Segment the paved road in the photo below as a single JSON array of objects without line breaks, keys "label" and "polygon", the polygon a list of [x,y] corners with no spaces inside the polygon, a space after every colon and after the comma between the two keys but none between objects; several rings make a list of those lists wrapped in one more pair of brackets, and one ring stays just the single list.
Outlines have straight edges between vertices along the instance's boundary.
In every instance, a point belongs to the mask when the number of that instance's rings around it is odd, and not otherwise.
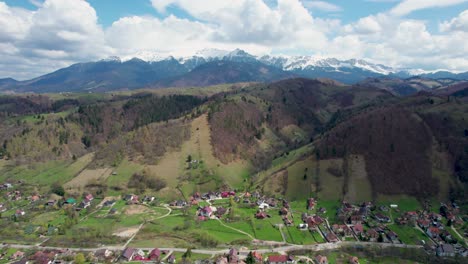
[{"label": "paved road", "polygon": [[[297,250],[304,250],[317,251],[334,249],[338,249],[344,246],[368,246],[386,248],[396,247],[399,248],[411,248],[418,249],[423,247],[419,245],[414,245],[396,244],[388,243],[366,242],[339,242],[335,243],[324,243],[308,245],[290,245],[277,247],[273,247],[269,249],[258,249],[257,252],[262,253],[274,253],[285,252]],[[93,252],[100,249],[121,250],[122,246],[109,246],[94,248],[72,248],[50,247],[38,247],[34,245],[6,244],[8,245],[0,245],[0,248],[7,247],[21,249],[35,249],[33,248],[52,250],[65,250],[67,249],[72,251],[87,252]],[[229,252],[229,249],[214,250],[206,249],[193,249],[192,252],[199,254],[214,255],[225,254]],[[187,248],[160,248],[160,250],[164,250],[176,252],[185,252]],[[251,249],[247,249],[238,251],[243,254],[247,254]],[[154,248],[140,248],[143,250],[151,250]]]}]

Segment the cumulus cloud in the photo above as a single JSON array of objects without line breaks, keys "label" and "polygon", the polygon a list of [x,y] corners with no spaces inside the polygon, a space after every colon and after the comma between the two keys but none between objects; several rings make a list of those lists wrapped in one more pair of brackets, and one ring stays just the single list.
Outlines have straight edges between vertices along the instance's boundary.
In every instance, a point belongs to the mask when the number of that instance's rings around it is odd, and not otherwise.
[{"label": "cumulus cloud", "polygon": [[442,32],[459,31],[468,32],[468,10],[465,10],[456,17],[449,21],[446,21],[440,24],[439,27]]},{"label": "cumulus cloud", "polygon": [[47,0],[39,6],[35,12],[23,9],[10,7],[3,2],[0,2],[0,44],[7,48],[0,51],[2,58],[0,73],[5,76],[5,71],[11,71],[15,64],[22,63],[24,68],[30,71],[20,70],[11,75],[20,78],[24,76],[30,77],[33,73],[39,71],[29,69],[35,65],[43,71],[54,66],[62,65],[66,62],[98,58],[101,54],[110,52],[106,45],[102,28],[98,25],[96,12],[86,1],[76,0],[65,1],[57,0]]},{"label": "cumulus cloud", "polygon": [[[98,14],[88,2],[81,0],[46,0],[37,4],[37,9],[33,11],[12,7],[0,1],[0,77],[11,76],[22,79],[33,77],[78,62],[100,59],[112,55],[127,57],[143,51],[153,51],[167,55],[185,56],[205,48],[215,48],[229,50],[240,48],[254,54],[277,53],[330,56],[344,59],[355,58],[364,58],[374,62],[395,66],[429,69],[443,68],[454,70],[468,70],[468,41],[468,10],[455,17],[439,24],[440,32],[432,32],[427,28],[427,21],[406,18],[408,14],[420,9],[444,6],[465,2],[461,0],[434,1],[430,0],[366,0],[374,2],[397,2],[393,8],[385,12],[360,18],[351,23],[343,24],[341,20],[316,17],[314,11],[339,12],[341,8],[324,1],[310,0],[168,0],[151,0],[152,7],[163,17],[145,16],[126,16],[114,21],[107,29],[98,24]],[[190,19],[170,14],[174,7],[190,15]]]}]

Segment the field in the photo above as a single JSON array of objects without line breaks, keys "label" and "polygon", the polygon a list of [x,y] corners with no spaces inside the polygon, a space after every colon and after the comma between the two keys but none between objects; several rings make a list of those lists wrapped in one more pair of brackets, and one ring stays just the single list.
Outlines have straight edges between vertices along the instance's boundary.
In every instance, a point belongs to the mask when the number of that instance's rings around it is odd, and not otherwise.
[{"label": "field", "polygon": [[406,226],[394,224],[388,226],[391,230],[398,234],[398,236],[401,241],[406,244],[413,244],[420,245],[422,244],[422,240],[427,241],[430,239],[420,230],[415,227]]},{"label": "field", "polygon": [[103,168],[101,169],[88,169],[84,170],[70,181],[66,183],[63,185],[66,190],[72,190],[82,192],[84,191],[84,187],[89,184],[94,183],[104,183],[111,174],[113,169],[109,168]]},{"label": "field", "polygon": [[90,153],[79,158],[74,162],[58,161],[51,161],[43,163],[35,163],[27,166],[25,165],[15,165],[3,160],[3,166],[1,167],[0,180],[5,182],[9,179],[20,179],[31,184],[44,185],[49,186],[55,182],[64,183],[70,180],[81,172],[91,161],[94,154]]}]

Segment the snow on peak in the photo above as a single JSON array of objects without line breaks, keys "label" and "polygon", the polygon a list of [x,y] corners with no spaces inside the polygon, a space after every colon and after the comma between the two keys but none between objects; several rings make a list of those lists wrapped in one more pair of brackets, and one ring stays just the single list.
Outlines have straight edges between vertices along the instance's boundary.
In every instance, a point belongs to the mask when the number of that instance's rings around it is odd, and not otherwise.
[{"label": "snow on peak", "polygon": [[121,59],[117,56],[110,56],[106,58],[101,60],[101,61],[106,62],[121,62]]},{"label": "snow on peak", "polygon": [[229,52],[229,51],[218,49],[204,49],[197,51],[194,55],[194,57],[201,57],[206,59],[211,58],[220,58],[220,59],[227,55]]},{"label": "snow on peak", "polygon": [[170,56],[164,55],[155,51],[146,50],[144,51],[140,51],[130,55],[124,56],[122,59],[122,61],[127,61],[137,58],[147,62],[153,62],[162,61],[170,58],[168,57]]}]

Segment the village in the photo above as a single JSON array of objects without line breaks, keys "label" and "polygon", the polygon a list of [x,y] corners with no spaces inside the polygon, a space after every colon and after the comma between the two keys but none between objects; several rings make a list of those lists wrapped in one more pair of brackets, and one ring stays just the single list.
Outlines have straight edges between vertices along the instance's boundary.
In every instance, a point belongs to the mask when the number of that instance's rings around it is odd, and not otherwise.
[{"label": "village", "polygon": [[[193,258],[191,253],[209,247],[211,254],[197,254],[197,262],[206,259],[207,263],[330,263],[326,255],[314,254],[307,256],[295,256],[280,248],[296,246],[302,248],[312,245],[322,245],[336,248],[340,245],[370,244],[400,247],[415,246],[436,257],[467,257],[466,239],[467,233],[459,234],[463,230],[464,222],[456,203],[440,203],[440,208],[421,208],[408,211],[399,207],[398,203],[376,204],[369,202],[354,204],[345,201],[330,203],[311,197],[303,201],[289,201],[283,198],[264,195],[258,191],[251,192],[226,189],[203,193],[197,192],[189,197],[172,201],[164,201],[153,195],[128,194],[109,197],[98,197],[86,191],[77,197],[72,197],[34,193],[24,194],[19,187],[22,182],[0,184],[0,209],[2,226],[9,226],[11,230],[2,230],[2,236],[18,237],[18,240],[4,238],[0,250],[0,263],[88,263],[135,262],[174,263]],[[208,234],[216,234],[219,230],[211,230],[210,226],[216,226],[244,238],[241,243],[220,241],[184,247],[179,247],[161,242],[155,247],[150,247],[151,238],[146,242],[138,238],[145,232],[145,225],[155,222],[163,229],[170,228],[170,221],[184,216],[183,225],[194,226],[198,229],[206,229]],[[107,222],[110,218],[113,222],[112,235],[96,234],[97,242],[93,244],[90,239],[86,244],[76,239],[65,245],[54,244],[54,237],[64,237],[78,227],[77,231],[87,233],[92,222]],[[360,263],[358,257],[350,255],[346,263]],[[44,216],[49,214],[54,217],[41,220]],[[176,231],[184,227],[177,226],[172,229]],[[119,234],[114,229],[121,230]]]}]

